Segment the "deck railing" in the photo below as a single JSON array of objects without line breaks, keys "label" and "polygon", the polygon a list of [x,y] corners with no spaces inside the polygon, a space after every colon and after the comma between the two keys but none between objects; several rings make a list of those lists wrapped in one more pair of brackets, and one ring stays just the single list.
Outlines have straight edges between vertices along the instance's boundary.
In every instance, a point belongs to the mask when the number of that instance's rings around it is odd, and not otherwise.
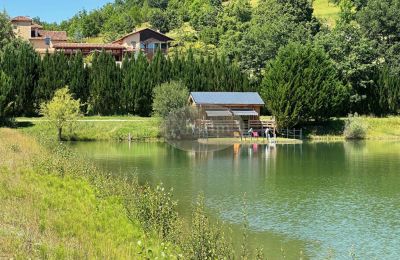
[{"label": "deck railing", "polygon": [[303,139],[303,133],[302,129],[291,129],[288,128],[284,129],[280,129],[279,134],[280,136],[284,138],[297,139]]}]

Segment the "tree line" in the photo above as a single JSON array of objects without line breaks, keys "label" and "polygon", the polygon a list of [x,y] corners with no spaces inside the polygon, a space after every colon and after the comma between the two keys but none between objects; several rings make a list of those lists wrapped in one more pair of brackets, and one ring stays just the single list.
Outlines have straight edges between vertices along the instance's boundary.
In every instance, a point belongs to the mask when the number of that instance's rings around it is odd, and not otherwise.
[{"label": "tree line", "polygon": [[223,57],[216,56],[196,58],[191,51],[184,55],[175,55],[171,57],[165,57],[161,52],[157,52],[151,61],[142,53],[125,56],[121,64],[117,63],[112,55],[106,52],[95,53],[91,64],[85,64],[83,55],[79,53],[72,56],[67,56],[60,52],[53,54],[46,54],[42,59],[29,44],[18,40],[14,40],[3,48],[0,62],[1,66],[0,75],[0,102],[2,114],[12,116],[33,116],[38,115],[38,110],[43,102],[49,101],[57,90],[67,85],[74,97],[81,100],[83,112],[87,114],[113,115],[118,114],[131,114],[143,116],[150,116],[152,112],[153,89],[162,83],[174,81],[180,81],[191,91],[245,91],[249,89],[247,76],[234,64]]}]

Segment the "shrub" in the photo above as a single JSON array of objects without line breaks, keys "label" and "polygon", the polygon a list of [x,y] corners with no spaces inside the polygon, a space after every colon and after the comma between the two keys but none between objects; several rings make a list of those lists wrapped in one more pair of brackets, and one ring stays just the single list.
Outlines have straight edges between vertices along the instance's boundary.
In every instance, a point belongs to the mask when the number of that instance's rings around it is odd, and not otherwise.
[{"label": "shrub", "polygon": [[41,114],[45,116],[49,120],[50,124],[57,128],[58,132],[58,139],[61,140],[62,138],[62,132],[63,128],[68,127],[72,127],[73,123],[79,118],[80,114],[80,100],[74,100],[71,95],[67,86],[56,91],[53,98],[50,102],[41,104]]},{"label": "shrub", "polygon": [[204,198],[203,196],[199,196],[192,214],[192,218],[191,229],[186,238],[183,242],[182,246],[186,259],[234,259],[234,256],[232,244],[228,242],[221,227],[217,225],[213,225],[207,216],[205,209]]},{"label": "shrub", "polygon": [[153,110],[155,114],[164,118],[168,116],[170,112],[186,106],[189,95],[189,91],[183,84],[179,82],[173,81],[173,82],[161,84],[155,88],[153,94],[154,98],[153,103]]},{"label": "shrub", "polygon": [[363,139],[366,137],[367,125],[357,118],[348,118],[346,122],[344,131],[344,135],[346,139]]}]

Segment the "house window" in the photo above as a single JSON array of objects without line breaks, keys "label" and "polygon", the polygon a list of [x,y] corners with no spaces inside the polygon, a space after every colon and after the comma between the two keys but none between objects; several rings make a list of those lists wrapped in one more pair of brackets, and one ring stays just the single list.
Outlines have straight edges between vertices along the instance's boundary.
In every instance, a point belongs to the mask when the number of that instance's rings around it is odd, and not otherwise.
[{"label": "house window", "polygon": [[131,41],[131,45],[135,48],[137,43],[136,41]]},{"label": "house window", "polygon": [[161,49],[165,50],[166,48],[167,50],[167,43],[161,43]]},{"label": "house window", "polygon": [[46,45],[50,45],[51,41],[51,38],[50,37],[46,37],[45,39],[45,43]]}]

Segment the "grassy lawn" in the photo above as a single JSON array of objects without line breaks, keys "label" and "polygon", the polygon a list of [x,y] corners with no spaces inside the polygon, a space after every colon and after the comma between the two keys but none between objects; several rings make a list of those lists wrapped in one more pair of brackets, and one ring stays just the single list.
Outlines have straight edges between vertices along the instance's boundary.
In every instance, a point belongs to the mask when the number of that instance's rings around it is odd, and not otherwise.
[{"label": "grassy lawn", "polygon": [[[160,138],[160,119],[155,117],[147,118],[132,116],[112,116],[106,117],[95,116],[91,117],[85,117],[78,121],[73,129],[65,129],[64,136],[66,140],[83,141],[114,140],[127,140],[129,133],[133,140],[139,141],[156,140]],[[16,121],[21,132],[33,135],[44,135],[56,137],[56,129],[51,128],[47,122],[41,118],[17,118]]]},{"label": "grassy lawn", "polygon": [[[400,116],[392,117],[379,118],[367,117],[360,117],[359,120],[365,125],[366,129],[366,139],[373,140],[400,140]],[[305,134],[308,138],[313,139],[343,139],[343,131],[345,126],[346,118],[341,118],[318,124],[308,124],[303,126]]]},{"label": "grassy lawn", "polygon": [[[132,116],[109,116],[105,117],[99,116],[92,117],[86,117],[77,122],[75,128],[71,130],[66,129],[64,134],[65,140],[80,141],[104,141],[108,140],[117,141],[122,141],[127,140],[130,133],[133,141],[156,141],[161,139],[160,127],[161,119],[154,117],[148,118]],[[371,117],[359,117],[367,128],[366,139],[383,140],[389,140],[400,139],[400,117],[373,118]],[[310,123],[302,125],[304,136],[310,139],[335,140],[339,140],[343,139],[343,132],[345,125],[346,118],[340,118],[318,124],[314,123]],[[16,121],[20,132],[35,136],[53,136],[56,138],[57,131],[50,127],[47,121],[40,118],[17,118]],[[264,116],[261,120],[269,120],[271,117]]]},{"label": "grassy lawn", "polygon": [[339,16],[340,8],[334,4],[329,2],[329,0],[314,0],[313,5],[314,9],[314,13],[316,17],[325,22],[331,27],[335,25],[337,20]]},{"label": "grassy lawn", "polygon": [[148,236],[137,221],[129,218],[123,200],[118,196],[104,193],[90,182],[84,175],[91,172],[89,168],[81,168],[76,161],[72,162],[46,150],[33,139],[29,138],[15,130],[7,129],[0,129],[0,184],[0,256],[9,259],[78,259],[82,258],[97,259],[151,259],[156,257],[171,256],[170,250],[155,237]]}]

